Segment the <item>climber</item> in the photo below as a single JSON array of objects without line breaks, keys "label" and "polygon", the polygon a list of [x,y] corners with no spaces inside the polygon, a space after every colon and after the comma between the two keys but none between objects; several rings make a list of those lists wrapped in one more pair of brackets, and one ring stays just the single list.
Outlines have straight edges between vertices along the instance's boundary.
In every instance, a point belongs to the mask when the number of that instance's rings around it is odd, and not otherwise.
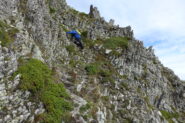
[{"label": "climber", "polygon": [[73,30],[65,33],[67,34],[71,34],[73,39],[74,37],[75,39],[74,43],[82,49],[84,48],[82,42],[81,43],[81,38],[80,34],[82,34],[77,30]]}]

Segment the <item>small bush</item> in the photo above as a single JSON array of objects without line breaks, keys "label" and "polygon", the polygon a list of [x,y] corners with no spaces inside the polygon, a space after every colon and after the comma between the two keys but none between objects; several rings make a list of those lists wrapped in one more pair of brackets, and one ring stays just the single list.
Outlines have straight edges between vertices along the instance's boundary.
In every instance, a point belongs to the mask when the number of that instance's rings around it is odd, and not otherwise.
[{"label": "small bush", "polygon": [[[84,37],[85,36],[82,36],[82,40],[86,47],[90,48],[94,48],[93,47],[95,43],[94,41]],[[84,35],[84,34],[83,33],[83,35]]]},{"label": "small bush", "polygon": [[13,43],[16,34],[17,32],[18,34],[19,30],[13,27],[11,27],[2,21],[0,21],[0,37],[1,45],[4,46],[8,46],[12,41]]},{"label": "small bush", "polygon": [[80,112],[82,113],[86,111],[91,108],[92,104],[88,102],[87,104],[81,107],[80,108]]},{"label": "small bush", "polygon": [[85,71],[86,70],[88,75],[97,75],[100,71],[100,66],[98,64],[94,63],[88,65],[85,67]]},{"label": "small bush", "polygon": [[86,31],[85,31],[81,33],[82,38],[87,38],[87,36],[88,32]]},{"label": "small bush", "polygon": [[74,45],[70,45],[66,46],[66,50],[70,53],[69,54],[75,53],[75,49]]},{"label": "small bush", "polygon": [[104,43],[104,47],[108,49],[112,49],[113,50],[119,47],[123,49],[127,48],[128,46],[128,38],[126,37],[112,37],[110,38],[105,40]]},{"label": "small bush", "polygon": [[112,76],[108,77],[104,77],[101,79],[101,83],[105,83],[110,82],[114,84],[115,82],[113,78],[112,77]]},{"label": "small bush", "polygon": [[103,96],[101,97],[103,101],[108,102],[109,102],[109,96]]},{"label": "small bush", "polygon": [[129,84],[124,82],[122,82],[120,86],[120,87],[125,89],[128,90],[130,89]]},{"label": "small bush", "polygon": [[171,113],[164,110],[162,110],[160,111],[165,118],[165,119],[169,121],[173,118],[178,118],[179,116],[179,114],[177,113],[172,113],[171,111]]},{"label": "small bush", "polygon": [[52,14],[56,12],[56,9],[49,6],[50,13]]},{"label": "small bush", "polygon": [[112,73],[108,70],[101,70],[100,73],[101,76],[104,77],[110,77]]},{"label": "small bush", "polygon": [[101,83],[105,83],[109,82],[114,83],[114,79],[112,78],[112,74],[110,70],[101,70],[99,73],[99,74],[102,78],[101,79]]},{"label": "small bush", "polygon": [[18,69],[14,74],[14,76],[18,74],[21,74],[21,80],[19,86],[20,89],[29,91],[33,94],[33,98],[35,99],[39,99],[39,101],[42,101],[45,107],[46,111],[45,113],[39,116],[39,119],[41,119],[46,123],[50,123],[54,122],[57,123],[61,123],[61,120],[68,111],[72,110],[72,105],[70,101],[70,97],[66,91],[62,83],[56,83],[53,81],[54,79],[52,76],[52,72],[48,67],[47,65],[36,59],[32,59],[26,60],[20,59],[19,61],[20,65]]}]

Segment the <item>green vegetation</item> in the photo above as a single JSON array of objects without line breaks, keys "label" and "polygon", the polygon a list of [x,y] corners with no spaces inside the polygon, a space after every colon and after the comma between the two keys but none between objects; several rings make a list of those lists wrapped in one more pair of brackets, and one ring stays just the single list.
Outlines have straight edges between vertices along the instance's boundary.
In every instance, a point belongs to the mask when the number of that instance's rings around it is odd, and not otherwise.
[{"label": "green vegetation", "polygon": [[60,27],[66,32],[70,31],[64,26],[66,25],[60,24]]},{"label": "green vegetation", "polygon": [[83,43],[85,44],[85,47],[90,48],[94,48],[92,47],[96,44],[102,44],[103,42],[103,40],[102,39],[92,40],[88,39],[88,32],[86,31],[82,31],[81,35]]},{"label": "green vegetation", "polygon": [[129,38],[127,37],[112,37],[110,38],[105,40],[103,45],[104,45],[105,48],[114,50],[119,47],[123,49],[124,49],[128,47],[128,42]]},{"label": "green vegetation", "polygon": [[66,50],[70,53],[68,54],[72,54],[76,52],[75,50],[75,46],[73,45],[70,45],[66,46]]},{"label": "green vegetation", "polygon": [[51,7],[50,5],[49,8],[51,14],[52,14],[56,12],[56,9]]},{"label": "green vegetation", "polygon": [[54,4],[52,4],[52,0],[46,0],[46,2],[48,5],[49,10],[50,14],[52,14],[56,12],[57,11],[56,8],[55,9],[52,5]]},{"label": "green vegetation", "polygon": [[53,81],[54,79],[52,76],[52,72],[48,67],[47,65],[36,59],[32,59],[26,60],[20,59],[19,61],[20,65],[18,69],[15,73],[14,76],[18,74],[21,74],[21,79],[20,83],[19,88],[26,91],[27,90],[31,92],[32,94],[34,99],[39,99],[37,100],[42,101],[45,107],[46,111],[45,113],[38,116],[40,120],[46,123],[61,123],[61,119],[64,118],[67,113],[71,110],[72,110],[72,105],[70,101],[70,97],[66,91],[62,83],[56,83]]},{"label": "green vegetation", "polygon": [[81,34],[82,38],[87,38],[88,31],[87,33],[87,31],[83,31]]},{"label": "green vegetation", "polygon": [[144,99],[147,104],[148,108],[153,109],[154,109],[154,106],[150,104],[150,101],[148,96],[145,96]]},{"label": "green vegetation", "polygon": [[108,102],[109,102],[109,96],[103,96],[101,97],[103,101]]},{"label": "green vegetation", "polygon": [[179,114],[177,113],[168,112],[164,110],[162,110],[160,111],[165,118],[167,120],[168,120],[169,123],[173,123],[172,118],[178,118],[179,116]]},{"label": "green vegetation", "polygon": [[101,67],[100,69],[100,64],[96,63],[92,63],[88,65],[85,67],[85,71],[86,70],[88,75],[97,75],[100,71]]},{"label": "green vegetation", "polygon": [[88,102],[87,104],[81,107],[80,106],[80,111],[81,113],[86,111],[91,108],[92,104]]},{"label": "green vegetation", "polygon": [[[119,56],[121,55],[122,51],[128,47],[128,40],[131,38],[125,37],[112,37],[108,39],[103,39],[91,40],[87,38],[87,31],[83,31],[85,32],[82,32],[82,39],[86,47],[90,48],[94,48],[92,47],[96,44],[100,45],[104,45],[102,46],[107,49],[111,49],[112,50],[110,54],[110,55]],[[119,51],[118,49],[119,47]]]},{"label": "green vegetation", "polygon": [[[120,55],[122,51],[123,50],[128,47],[128,40],[130,40],[130,38],[126,37],[112,37],[108,39],[102,39],[92,40],[88,39],[87,34],[88,36],[88,32],[87,31],[83,31],[81,35],[82,37],[82,39],[86,47],[90,48],[94,48],[92,47],[96,44],[103,45],[103,47],[107,49],[111,49],[112,50],[110,54],[110,55],[119,56],[120,56]],[[119,48],[122,49],[118,51],[117,49]]]},{"label": "green vegetation", "polygon": [[83,35],[82,37],[82,40],[85,45],[85,47],[89,48],[93,48],[93,46],[94,46],[96,42],[87,38],[86,39]]},{"label": "green vegetation", "polygon": [[109,82],[114,83],[114,80],[112,74],[113,76],[113,71],[111,69],[105,68],[107,67],[104,62],[96,61],[98,62],[92,63],[90,64],[85,67],[85,71],[86,70],[88,75],[95,75],[99,77],[101,82],[101,83],[105,83]]},{"label": "green vegetation", "polygon": [[95,62],[91,63],[86,65],[85,69],[88,75],[94,75],[98,77],[101,83],[105,83],[109,82],[113,84],[114,84],[114,76],[117,75],[118,75],[118,74],[115,69],[110,62],[109,63],[105,56],[104,55],[98,54],[97,54],[95,58]]},{"label": "green vegetation", "polygon": [[83,66],[84,63],[82,61],[78,60],[71,59],[69,62],[69,65],[72,67],[76,67],[78,65]]},{"label": "green vegetation", "polygon": [[101,70],[99,74],[103,77],[107,77],[111,76],[112,72],[111,74],[111,71],[107,70]]},{"label": "green vegetation", "polygon": [[141,88],[138,87],[137,89],[137,93],[140,94],[142,94],[142,92]]},{"label": "green vegetation", "polygon": [[146,80],[146,79],[148,72],[148,68],[146,64],[141,65],[143,66],[143,71],[142,75],[140,79],[145,81],[146,85],[148,82]]},{"label": "green vegetation", "polygon": [[120,86],[123,90],[124,89],[129,90],[130,89],[128,83],[124,82],[122,82]]},{"label": "green vegetation", "polygon": [[133,120],[131,118],[127,118],[122,121],[125,123],[133,123]]},{"label": "green vegetation", "polygon": [[0,21],[0,37],[1,45],[3,46],[7,46],[14,41],[16,33],[20,32],[19,31],[19,30],[15,28],[8,25],[2,21]]},{"label": "green vegetation", "polygon": [[157,61],[154,57],[153,60],[153,64],[157,64]]},{"label": "green vegetation", "polygon": [[114,78],[113,80],[112,73],[113,75],[112,71],[104,69],[102,69],[99,74],[102,78],[101,81],[103,83],[109,82],[114,83]]}]

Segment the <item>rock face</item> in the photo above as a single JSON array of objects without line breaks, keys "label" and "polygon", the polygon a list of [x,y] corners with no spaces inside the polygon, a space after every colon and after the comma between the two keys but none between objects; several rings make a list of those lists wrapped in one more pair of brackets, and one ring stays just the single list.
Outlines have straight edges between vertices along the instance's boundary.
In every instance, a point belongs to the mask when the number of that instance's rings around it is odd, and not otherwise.
[{"label": "rock face", "polygon": [[[146,123],[180,123],[185,121],[185,84],[169,69],[163,66],[155,55],[152,48],[145,48],[142,42],[135,39],[131,27],[129,26],[123,28],[115,25],[113,20],[107,22],[101,17],[99,12],[96,7],[91,6],[89,14],[82,13],[75,10],[68,6],[64,0],[0,0],[0,65],[0,123],[40,122],[35,118],[46,111],[42,102],[35,101],[31,99],[32,95],[31,92],[20,90],[19,86],[21,75],[13,76],[19,66],[19,59],[23,57],[30,58],[35,58],[40,60],[47,64],[50,68],[56,70],[58,82],[62,82],[70,95],[74,104],[73,111],[70,112],[71,120],[63,119],[63,122],[70,123],[123,123],[132,122],[137,123],[141,122]],[[79,29],[82,33],[82,38],[85,48],[82,52],[65,33],[72,29]],[[123,40],[128,41],[128,45],[119,43],[117,47],[115,40],[111,45],[106,43],[112,39],[119,40],[121,36]],[[8,27],[19,30],[16,34],[9,33]],[[6,39],[7,33],[10,37]]]},{"label": "rock face", "polygon": [[101,19],[100,14],[98,10],[97,7],[93,7],[93,5],[90,6],[90,10],[89,14],[91,18],[92,18],[100,19],[100,17]]}]

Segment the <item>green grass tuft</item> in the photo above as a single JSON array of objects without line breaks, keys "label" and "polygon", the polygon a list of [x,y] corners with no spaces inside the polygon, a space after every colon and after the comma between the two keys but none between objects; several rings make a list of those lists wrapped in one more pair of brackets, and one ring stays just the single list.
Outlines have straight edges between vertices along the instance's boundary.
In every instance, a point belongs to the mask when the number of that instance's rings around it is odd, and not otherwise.
[{"label": "green grass tuft", "polygon": [[100,65],[95,63],[92,63],[88,65],[85,67],[85,71],[86,70],[88,75],[97,75],[100,71]]},{"label": "green grass tuft", "polygon": [[11,27],[2,21],[0,21],[0,37],[1,45],[3,46],[7,46],[12,42],[14,41],[16,33],[20,32],[19,31],[19,30],[13,27]]},{"label": "green grass tuft", "polygon": [[83,31],[81,34],[82,38],[87,38],[88,32],[87,31]]},{"label": "green grass tuft", "polygon": [[68,93],[66,91],[62,83],[56,83],[53,81],[54,79],[52,76],[52,72],[48,67],[47,65],[40,61],[36,59],[22,60],[22,59],[18,61],[20,61],[20,65],[17,71],[15,72],[14,76],[18,74],[21,74],[21,82],[20,80],[19,88],[26,91],[26,90],[30,91],[33,95],[34,100],[35,99],[39,99],[39,101],[42,101],[45,107],[46,111],[44,114],[40,115],[40,116],[43,121],[43,122],[48,123],[54,122],[57,123],[61,123],[61,119],[64,118],[65,114],[72,110],[72,104],[70,101],[70,97]]},{"label": "green grass tuft", "polygon": [[80,108],[80,112],[82,113],[86,111],[92,107],[92,103],[88,102],[87,104],[81,107]]},{"label": "green grass tuft", "polygon": [[127,48],[128,46],[128,40],[130,40],[126,37],[112,37],[110,38],[105,40],[103,45],[104,45],[105,48],[114,50],[119,47],[123,49]]},{"label": "green grass tuft", "polygon": [[75,46],[73,45],[69,45],[65,47],[67,48],[66,49],[69,53],[70,54],[76,53],[75,48]]},{"label": "green grass tuft", "polygon": [[162,110],[160,111],[167,121],[168,120],[170,123],[173,122],[172,119],[173,118],[178,118],[179,116],[179,114],[177,113],[168,112],[164,110]]},{"label": "green grass tuft", "polygon": [[51,7],[50,5],[49,8],[51,14],[52,14],[56,12],[56,9]]}]

